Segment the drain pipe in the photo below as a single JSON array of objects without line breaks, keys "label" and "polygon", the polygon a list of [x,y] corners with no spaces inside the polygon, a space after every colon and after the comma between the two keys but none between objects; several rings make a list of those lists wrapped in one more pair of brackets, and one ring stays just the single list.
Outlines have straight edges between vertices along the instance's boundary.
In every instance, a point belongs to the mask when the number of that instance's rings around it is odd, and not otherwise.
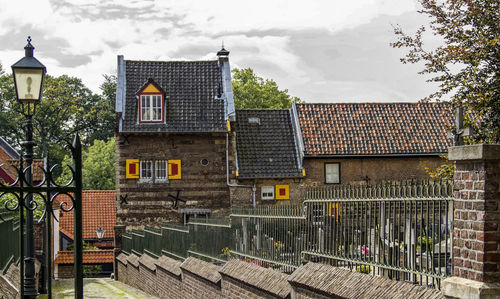
[{"label": "drain pipe", "polygon": [[230,183],[229,174],[229,132],[227,132],[226,135],[226,170],[227,186],[232,187],[251,188],[252,188],[252,202],[254,209],[256,206],[256,186],[255,181],[253,185],[248,185],[232,184]]}]

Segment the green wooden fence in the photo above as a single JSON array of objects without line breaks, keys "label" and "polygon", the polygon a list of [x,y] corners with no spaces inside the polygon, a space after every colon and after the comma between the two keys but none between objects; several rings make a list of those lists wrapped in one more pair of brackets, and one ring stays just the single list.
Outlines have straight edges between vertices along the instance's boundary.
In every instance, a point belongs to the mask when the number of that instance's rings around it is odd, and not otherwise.
[{"label": "green wooden fence", "polygon": [[17,264],[19,261],[19,252],[20,254],[19,245],[20,247],[19,238],[19,219],[15,218],[13,213],[8,211],[0,210],[0,236],[2,236],[2,242],[5,242],[0,247],[0,269],[4,275],[11,264]]}]

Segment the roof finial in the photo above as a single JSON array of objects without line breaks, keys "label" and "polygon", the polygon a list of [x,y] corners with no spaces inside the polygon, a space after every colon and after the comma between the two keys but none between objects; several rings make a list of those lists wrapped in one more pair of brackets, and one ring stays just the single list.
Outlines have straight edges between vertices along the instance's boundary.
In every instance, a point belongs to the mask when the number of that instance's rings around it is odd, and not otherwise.
[{"label": "roof finial", "polygon": [[33,52],[34,48],[30,41],[32,41],[31,36],[28,36],[27,40],[28,44],[24,47],[25,51],[25,56],[28,57],[33,57]]},{"label": "roof finial", "polygon": [[228,56],[230,52],[224,48],[224,42],[222,39],[222,46],[221,50],[217,52],[217,56],[221,57],[222,56]]}]

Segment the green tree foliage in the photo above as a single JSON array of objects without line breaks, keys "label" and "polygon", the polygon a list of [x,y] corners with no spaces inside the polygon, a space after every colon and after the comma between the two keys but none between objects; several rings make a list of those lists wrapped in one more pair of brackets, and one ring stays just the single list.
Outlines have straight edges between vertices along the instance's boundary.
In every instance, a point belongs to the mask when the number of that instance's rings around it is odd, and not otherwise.
[{"label": "green tree foliage", "polygon": [[[58,77],[47,75],[45,79],[42,100],[37,107],[36,113],[33,118],[34,140],[37,144],[35,148],[35,155],[39,157],[49,156],[52,164],[61,162],[67,152],[64,140],[70,141],[75,132],[79,132],[84,146],[89,146],[95,140],[105,140],[114,135],[114,97],[112,89],[114,88],[116,80],[114,76],[104,76],[104,82],[101,86],[102,95],[94,94],[85,86],[79,78],[71,77],[65,75]],[[22,125],[25,119],[20,113],[19,103],[15,99],[15,93],[12,74],[2,74],[0,80],[0,136],[4,137],[10,144],[19,149],[19,142],[25,139]]]},{"label": "green tree foliage", "polygon": [[[455,107],[464,106],[468,111],[470,125],[474,126],[476,133],[474,137],[474,142],[500,142],[500,0],[479,0],[475,1],[463,0],[419,0],[422,8],[419,12],[429,17],[431,21],[429,26],[421,26],[413,36],[407,35],[399,26],[394,28],[398,40],[390,45],[396,48],[408,48],[409,52],[400,60],[404,63],[413,63],[424,62],[424,69],[419,73],[435,75],[430,81],[437,82],[441,85],[439,89],[423,100],[442,99],[449,97],[450,101]],[[443,44],[434,49],[427,49],[424,45],[424,33],[428,30],[443,39]]]},{"label": "green tree foliage", "polygon": [[[92,146],[88,147],[85,151],[82,152],[82,165],[83,187],[87,190],[115,190],[115,155],[114,151],[115,145],[115,140],[113,136],[107,140],[109,141],[95,140]],[[58,179],[58,183],[63,184],[69,181],[71,177],[71,171],[68,166],[72,166],[72,159],[70,155],[66,155],[62,163],[63,168],[63,172]]]},{"label": "green tree foliage", "polygon": [[298,103],[302,102],[299,98],[290,96],[287,89],[283,90],[279,90],[278,86],[275,81],[268,79],[264,79],[256,75],[251,68],[241,69],[236,68],[232,70],[232,83],[235,105],[237,109],[248,108],[268,108],[275,109],[290,108],[292,103],[293,102]]}]

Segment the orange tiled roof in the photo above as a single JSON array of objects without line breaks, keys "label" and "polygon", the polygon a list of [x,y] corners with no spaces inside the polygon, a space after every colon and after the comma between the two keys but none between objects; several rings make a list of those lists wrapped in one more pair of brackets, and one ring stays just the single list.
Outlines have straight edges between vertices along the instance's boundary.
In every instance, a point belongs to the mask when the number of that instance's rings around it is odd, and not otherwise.
[{"label": "orange tiled roof", "polygon": [[451,140],[447,139],[447,133],[453,122],[453,115],[448,104],[440,103],[336,103],[328,104],[297,104],[297,111],[304,142],[306,156],[359,155],[382,155],[399,154],[408,155],[431,154],[442,154],[447,152],[447,147],[451,145]]},{"label": "orange tiled roof", "polygon": [[[113,252],[113,248],[108,250],[83,250],[83,264],[96,264],[109,263],[113,263],[113,259],[114,257]],[[73,251],[58,251],[57,256],[54,262],[56,264],[73,264],[74,258]]]},{"label": "orange tiled roof", "polygon": [[[105,231],[103,239],[110,239],[114,238],[114,228],[116,221],[115,190],[94,190],[92,191],[82,191],[82,235],[83,239],[97,239],[96,231],[101,226]],[[70,238],[74,238],[73,234],[74,230],[73,224],[73,211],[68,212],[61,212],[59,221],[60,231]],[[62,194],[56,198],[62,203],[67,203],[62,205],[63,209],[68,209],[72,206],[70,198],[66,195]]]}]

